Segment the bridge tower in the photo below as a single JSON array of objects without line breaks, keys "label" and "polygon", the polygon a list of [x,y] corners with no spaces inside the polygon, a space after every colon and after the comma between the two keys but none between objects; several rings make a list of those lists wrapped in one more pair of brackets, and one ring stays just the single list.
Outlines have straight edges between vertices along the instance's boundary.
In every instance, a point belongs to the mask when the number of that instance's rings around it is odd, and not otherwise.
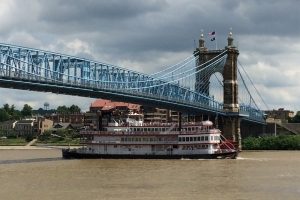
[{"label": "bridge tower", "polygon": [[[211,63],[208,63],[200,67],[200,65],[212,59],[221,53],[226,51],[227,57],[223,71],[220,71],[223,77],[223,101],[224,103],[223,108],[226,115],[222,117],[222,128],[223,134],[227,139],[231,139],[239,143],[239,147],[241,150],[241,140],[240,125],[243,115],[239,112],[238,95],[237,70],[237,58],[239,54],[238,49],[234,46],[233,41],[232,32],[230,32],[228,39],[228,45],[222,50],[208,50],[205,46],[205,40],[203,39],[203,35],[201,32],[201,37],[199,41],[199,46],[194,53],[195,56],[199,56],[199,59],[197,63],[198,69],[199,70],[205,67]],[[195,87],[196,91],[209,95],[209,81],[210,77],[205,77],[196,75],[196,80]]]}]

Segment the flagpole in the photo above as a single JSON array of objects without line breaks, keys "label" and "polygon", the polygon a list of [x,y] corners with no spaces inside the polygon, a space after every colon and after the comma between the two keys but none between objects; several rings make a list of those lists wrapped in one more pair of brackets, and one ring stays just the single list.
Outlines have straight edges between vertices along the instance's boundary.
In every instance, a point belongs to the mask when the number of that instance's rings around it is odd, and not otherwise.
[{"label": "flagpole", "polygon": [[215,37],[216,47],[216,51],[217,49],[217,40],[216,33],[216,29],[215,31]]}]

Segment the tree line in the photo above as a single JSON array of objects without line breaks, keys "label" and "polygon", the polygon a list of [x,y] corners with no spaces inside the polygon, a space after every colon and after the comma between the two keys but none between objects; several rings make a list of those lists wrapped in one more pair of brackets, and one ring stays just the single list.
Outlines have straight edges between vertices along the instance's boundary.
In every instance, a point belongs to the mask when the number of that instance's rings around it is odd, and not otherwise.
[{"label": "tree line", "polygon": [[6,103],[6,105],[5,103],[1,109],[0,107],[0,122],[2,122],[10,120],[19,120],[23,118],[30,117],[32,116],[32,107],[27,104],[24,105],[22,110],[17,110],[14,104],[10,105]]},{"label": "tree line", "polygon": [[300,150],[300,135],[286,135],[282,134],[275,137],[273,136],[268,136],[264,135],[260,138],[248,137],[244,139],[242,139],[242,146],[243,150]]},{"label": "tree line", "polygon": [[[10,105],[8,103],[4,104],[2,108],[0,108],[0,122],[2,122],[10,120],[20,120],[28,117],[32,117],[35,113],[30,105],[26,104],[25,103],[22,109],[23,110],[17,110],[15,105],[14,104]],[[56,110],[53,110],[53,112],[58,113],[63,113],[61,114],[70,113],[80,112],[81,110],[78,106],[73,104],[69,107],[64,106],[66,105],[60,106],[58,106]]]}]

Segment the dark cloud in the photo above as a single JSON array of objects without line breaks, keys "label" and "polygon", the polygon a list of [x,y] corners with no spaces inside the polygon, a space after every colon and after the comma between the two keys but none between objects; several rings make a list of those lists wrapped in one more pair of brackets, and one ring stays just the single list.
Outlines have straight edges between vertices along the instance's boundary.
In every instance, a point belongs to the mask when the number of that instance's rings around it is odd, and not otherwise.
[{"label": "dark cloud", "polygon": [[[208,33],[215,30],[217,34],[217,49],[223,49],[227,44],[227,39],[231,26],[235,43],[240,51],[239,59],[255,83],[271,90],[277,88],[290,98],[285,98],[285,105],[291,105],[294,101],[293,95],[300,98],[300,94],[295,95],[293,91],[287,93],[289,87],[300,86],[296,76],[291,74],[299,74],[299,48],[300,23],[299,0],[281,1],[282,0],[264,1],[256,0],[250,1],[230,0],[226,1],[220,0],[213,1],[175,0],[151,0],[147,1],[135,0],[84,0],[74,0],[70,1],[62,0],[41,1],[37,0],[3,1],[0,10],[0,36],[1,42],[41,49],[82,57],[123,67],[147,73],[152,73],[177,63],[192,54],[195,42],[197,47],[201,29],[203,29],[207,48],[216,49],[216,43],[209,40]],[[278,102],[272,99],[278,97],[264,90],[274,107],[281,107]],[[293,104],[295,110],[300,110],[299,105]]]},{"label": "dark cloud", "polygon": [[[161,0],[152,0],[148,1],[132,0],[123,1],[115,0],[98,1],[92,0],[84,0],[86,1],[78,0],[67,1],[63,0],[51,0],[44,4],[40,13],[39,19],[43,20],[47,22],[51,22],[60,24],[63,23],[75,23],[86,22],[92,20],[99,20],[99,22],[106,20],[117,20],[124,21],[131,18],[135,18],[148,13],[161,11],[161,10],[166,4],[166,2]],[[55,12],[52,10],[55,9]]]}]

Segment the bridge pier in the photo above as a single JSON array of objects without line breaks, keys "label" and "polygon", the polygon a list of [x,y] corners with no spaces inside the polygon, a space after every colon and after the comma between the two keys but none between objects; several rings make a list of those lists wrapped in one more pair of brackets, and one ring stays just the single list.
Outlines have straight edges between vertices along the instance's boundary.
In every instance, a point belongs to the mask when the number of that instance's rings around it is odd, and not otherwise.
[{"label": "bridge pier", "polygon": [[[231,31],[228,38],[228,44],[224,50],[208,50],[205,46],[205,41],[203,38],[203,33],[199,41],[199,46],[194,53],[195,56],[199,56],[198,62],[196,63],[198,67],[197,70],[200,70],[206,67],[210,63],[203,65],[223,52],[228,55],[227,56],[225,64],[224,69],[219,68],[214,71],[214,73],[217,72],[221,73],[223,77],[223,109],[227,116],[223,116],[223,135],[228,139],[233,140],[238,143],[240,149],[242,148],[241,139],[241,124],[242,116],[240,112],[238,97],[237,68],[237,58],[239,54],[238,49],[234,45]],[[209,96],[209,82],[210,76],[213,74],[209,74],[209,76],[203,77],[198,74],[196,74],[195,90],[198,92],[203,93]]]},{"label": "bridge pier", "polygon": [[236,142],[237,142],[238,146],[239,146],[239,150],[243,149],[242,148],[242,144],[241,129],[241,123],[242,117],[238,116],[227,116],[223,117],[224,121],[223,122],[222,133],[226,139],[232,140]]}]

